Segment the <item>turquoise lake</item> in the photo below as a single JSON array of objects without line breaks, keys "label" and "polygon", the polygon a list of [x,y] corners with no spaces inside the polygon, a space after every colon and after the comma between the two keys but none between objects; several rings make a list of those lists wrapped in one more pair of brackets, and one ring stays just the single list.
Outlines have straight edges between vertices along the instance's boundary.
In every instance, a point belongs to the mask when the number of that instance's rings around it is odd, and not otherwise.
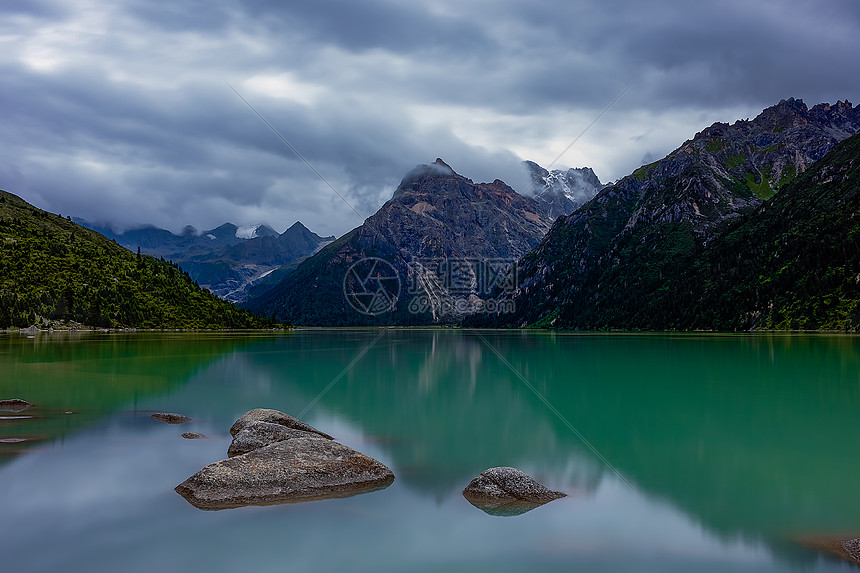
[{"label": "turquoise lake", "polygon": [[[721,572],[852,571],[854,567],[809,551],[791,541],[798,536],[860,533],[860,414],[860,338],[834,335],[645,335],[393,329],[389,330],[312,330],[283,333],[220,334],[150,333],[0,335],[0,398],[21,398],[35,405],[22,413],[0,413],[0,542],[3,570],[20,572],[283,571],[447,571]],[[201,512],[172,489],[206,464],[225,458],[231,423],[245,411],[260,407],[278,409],[296,416],[391,467],[397,479],[386,489],[349,498]],[[493,466],[515,466],[569,496],[515,517],[490,516],[469,504],[460,492],[479,472]],[[177,412],[193,418],[187,425],[168,425],[149,418],[154,411]],[[208,439],[183,440],[181,432],[202,432]]]}]

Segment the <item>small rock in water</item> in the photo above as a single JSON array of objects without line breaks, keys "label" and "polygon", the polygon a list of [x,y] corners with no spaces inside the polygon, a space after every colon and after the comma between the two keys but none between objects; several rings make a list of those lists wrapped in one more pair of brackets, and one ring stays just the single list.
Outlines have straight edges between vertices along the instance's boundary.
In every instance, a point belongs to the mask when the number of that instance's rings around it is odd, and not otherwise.
[{"label": "small rock in water", "polygon": [[151,415],[151,418],[170,424],[183,424],[191,421],[191,418],[179,414],[173,413],[167,413],[159,412]]},{"label": "small rock in water", "polygon": [[228,456],[232,457],[244,454],[264,446],[294,438],[305,437],[324,439],[320,434],[295,429],[273,423],[258,421],[253,421],[243,426],[236,434],[228,449]]},{"label": "small rock in water", "polygon": [[20,399],[14,398],[16,399],[8,399],[0,400],[0,411],[17,413],[26,410],[32,406],[32,404],[26,401]]},{"label": "small rock in water", "polygon": [[250,423],[256,421],[266,422],[283,426],[294,429],[317,434],[327,439],[333,439],[331,436],[289,415],[277,410],[269,409],[254,409],[247,412],[238,419],[233,425],[230,430],[231,435],[235,437],[240,430]]},{"label": "small rock in water", "polygon": [[186,439],[203,439],[207,438],[207,436],[201,433],[193,432],[185,432],[181,434],[181,436]]},{"label": "small rock in water", "polygon": [[497,467],[486,470],[476,477],[470,483],[463,491],[464,497],[475,506],[491,515],[510,516],[522,514],[550,501],[566,496],[563,492],[552,491],[545,487],[523,472],[515,468],[509,467]]}]

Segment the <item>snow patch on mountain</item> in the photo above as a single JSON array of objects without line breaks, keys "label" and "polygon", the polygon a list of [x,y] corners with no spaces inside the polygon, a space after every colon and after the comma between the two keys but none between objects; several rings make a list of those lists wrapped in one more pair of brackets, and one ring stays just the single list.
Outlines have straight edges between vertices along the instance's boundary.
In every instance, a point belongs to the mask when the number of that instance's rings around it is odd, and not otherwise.
[{"label": "snow patch on mountain", "polygon": [[258,225],[251,226],[246,226],[238,227],[236,230],[235,236],[240,239],[252,239],[258,237],[257,233]]},{"label": "snow patch on mountain", "polygon": [[554,219],[562,215],[568,215],[593,198],[604,185],[600,181],[591,168],[585,167],[550,171],[531,161],[526,161],[525,164],[529,171],[532,181],[528,195],[543,205],[550,217]]}]

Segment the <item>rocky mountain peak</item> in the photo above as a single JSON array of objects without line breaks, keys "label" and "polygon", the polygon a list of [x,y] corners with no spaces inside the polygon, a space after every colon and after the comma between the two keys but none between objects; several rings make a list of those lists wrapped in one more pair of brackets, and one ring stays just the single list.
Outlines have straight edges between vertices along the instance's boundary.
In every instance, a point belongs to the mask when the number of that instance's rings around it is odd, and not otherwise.
[{"label": "rocky mountain peak", "polygon": [[[484,300],[492,296],[495,286],[506,286],[513,263],[537,245],[551,224],[534,199],[523,196],[498,179],[490,183],[476,183],[457,173],[440,158],[434,164],[417,166],[406,175],[392,198],[360,226],[297,266],[276,288],[259,299],[250,301],[247,305],[267,315],[274,314],[294,324],[408,324],[455,323],[463,316],[480,311]],[[372,259],[377,270],[397,278],[400,288],[397,304],[378,315],[360,310],[344,292],[345,277],[355,279],[350,269]]]},{"label": "rocky mountain peak", "polygon": [[446,168],[452,172],[453,174],[453,169],[444,161],[440,158],[437,157],[433,164],[433,165],[437,165]]},{"label": "rocky mountain peak", "polygon": [[422,164],[418,165],[407,173],[402,180],[395,192],[393,198],[400,196],[404,192],[410,190],[417,190],[423,179],[430,177],[461,177],[446,163],[441,158],[437,158],[435,162],[431,164]]},{"label": "rocky mountain peak", "polygon": [[848,100],[835,102],[837,104],[821,103],[816,105],[810,109],[801,99],[790,98],[764,110],[753,122],[761,128],[779,132],[787,129],[805,126],[811,124],[838,130],[846,137],[856,132],[860,127],[860,114]]},{"label": "rocky mountain peak", "polygon": [[542,207],[549,218],[554,219],[560,216],[570,214],[586,202],[594,197],[603,186],[593,170],[588,167],[549,171],[531,160],[524,163],[529,172],[532,183],[528,195],[534,198]]},{"label": "rocky mountain peak", "polygon": [[563,304],[567,309],[575,300],[581,309],[593,307],[597,292],[622,270],[637,281],[624,284],[624,291],[653,288],[650,279],[659,280],[661,274],[676,265],[680,256],[712,242],[728,219],[740,220],[826,155],[838,143],[860,130],[860,111],[848,103],[820,104],[810,110],[802,100],[790,98],[766,109],[752,121],[713,124],[661,160],[644,165],[615,184],[606,186],[590,201],[569,216],[559,220],[530,257],[522,261],[520,280],[523,299],[516,302],[516,308],[538,308],[526,322],[551,315],[553,305]]}]

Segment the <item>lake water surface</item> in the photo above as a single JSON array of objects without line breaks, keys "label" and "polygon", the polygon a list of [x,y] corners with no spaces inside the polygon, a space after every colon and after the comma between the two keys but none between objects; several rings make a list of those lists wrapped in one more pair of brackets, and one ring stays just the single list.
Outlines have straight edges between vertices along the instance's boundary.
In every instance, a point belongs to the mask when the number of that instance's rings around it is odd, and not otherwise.
[{"label": "lake water surface", "polygon": [[[445,330],[313,330],[279,334],[80,334],[0,335],[0,398],[23,398],[36,406],[18,414],[0,415],[0,561],[4,571],[255,571],[589,571],[852,571],[852,567],[797,547],[790,540],[797,535],[860,533],[860,338],[844,336],[727,336],[593,335]],[[387,489],[350,498],[205,512],[190,505],[172,489],[206,464],[226,457],[230,426],[245,410],[270,407],[296,415],[342,442],[378,459],[393,469],[397,480]],[[516,466],[569,496],[515,517],[490,516],[470,505],[459,493],[483,469],[502,465]],[[188,425],[169,425],[150,419],[152,411],[178,412],[194,418]],[[185,431],[205,433],[208,440],[183,440]]]}]

